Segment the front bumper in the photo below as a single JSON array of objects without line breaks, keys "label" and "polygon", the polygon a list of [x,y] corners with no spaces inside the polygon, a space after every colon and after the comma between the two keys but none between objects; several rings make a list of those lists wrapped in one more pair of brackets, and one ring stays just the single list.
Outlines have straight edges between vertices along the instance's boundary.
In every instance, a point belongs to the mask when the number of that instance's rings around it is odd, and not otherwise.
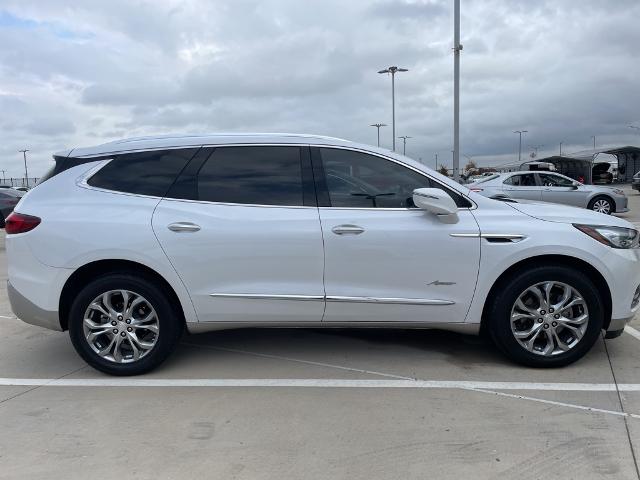
[{"label": "front bumper", "polygon": [[7,290],[11,308],[17,317],[26,323],[54,330],[61,331],[63,330],[60,324],[58,312],[45,310],[39,307],[29,300],[15,289],[8,280],[7,285]]}]

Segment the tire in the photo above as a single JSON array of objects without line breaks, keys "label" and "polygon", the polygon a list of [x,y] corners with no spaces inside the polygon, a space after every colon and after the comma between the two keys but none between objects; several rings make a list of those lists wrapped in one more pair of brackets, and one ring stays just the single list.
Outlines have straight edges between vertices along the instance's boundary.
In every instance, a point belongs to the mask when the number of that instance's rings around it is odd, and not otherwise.
[{"label": "tire", "polygon": [[[92,367],[107,374],[124,376],[141,374],[151,371],[166,359],[176,347],[182,333],[184,324],[181,312],[169,301],[170,295],[151,278],[143,275],[127,273],[109,273],[87,284],[79,293],[71,305],[68,322],[70,338],[78,354]],[[106,348],[112,345],[106,354],[100,355],[97,350]],[[126,291],[128,309],[124,309],[125,298],[122,291]],[[85,314],[90,319],[91,323],[85,321]],[[93,333],[91,341],[86,337]]]},{"label": "tire", "polygon": [[605,195],[600,195],[593,198],[589,203],[587,208],[598,212],[603,213],[610,215],[615,212],[615,202],[609,197]]},{"label": "tire", "polygon": [[[495,345],[512,361],[531,367],[560,367],[573,363],[585,355],[592,347],[598,338],[603,327],[605,310],[601,295],[589,278],[577,270],[564,266],[540,266],[509,276],[494,289],[495,295],[489,300],[486,319],[488,332]],[[530,288],[537,288],[543,299],[546,297],[544,289],[550,282],[554,285],[550,290],[552,309],[538,302],[538,298]],[[556,306],[562,295],[567,292],[567,287],[572,295],[564,304],[577,300],[566,312]],[[539,331],[536,338],[527,335],[529,331]],[[518,299],[523,300],[522,304],[527,310],[516,305]],[[586,312],[587,318],[583,324],[578,323]],[[550,339],[554,347],[553,351],[548,351]],[[565,352],[560,346],[559,340],[568,348]],[[530,315],[529,310],[536,311],[535,316]],[[516,338],[516,334],[522,336],[520,340]],[[525,343],[532,347],[526,349]],[[516,320],[512,322],[512,313]]]}]

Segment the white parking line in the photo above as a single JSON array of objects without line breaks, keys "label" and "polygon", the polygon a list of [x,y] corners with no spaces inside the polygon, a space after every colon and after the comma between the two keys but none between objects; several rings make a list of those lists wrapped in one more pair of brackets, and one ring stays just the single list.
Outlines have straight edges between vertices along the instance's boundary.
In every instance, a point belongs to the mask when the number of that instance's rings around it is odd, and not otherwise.
[{"label": "white parking line", "polygon": [[[399,388],[422,389],[526,390],[572,392],[576,391],[595,392],[616,392],[616,385],[612,383],[550,383],[471,381],[427,380],[399,380],[311,378],[299,379],[291,378],[275,379],[271,378],[261,379],[172,379],[140,378],[64,378],[60,379],[46,378],[0,378],[0,386],[44,386],[67,387],[256,387],[279,388]],[[628,392],[640,392],[640,384],[618,384],[618,390]]]},{"label": "white parking line", "polygon": [[640,340],[640,331],[632,327],[627,325],[624,329],[625,332],[631,335],[637,339]]}]

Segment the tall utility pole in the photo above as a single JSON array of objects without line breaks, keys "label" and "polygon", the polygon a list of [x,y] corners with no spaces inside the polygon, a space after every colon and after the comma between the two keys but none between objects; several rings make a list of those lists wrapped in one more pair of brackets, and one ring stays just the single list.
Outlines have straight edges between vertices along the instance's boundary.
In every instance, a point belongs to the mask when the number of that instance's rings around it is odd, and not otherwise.
[{"label": "tall utility pole", "polygon": [[438,168],[438,154],[436,151],[435,156],[435,170],[439,169]]},{"label": "tall utility pole", "polygon": [[596,147],[596,136],[592,136],[591,138],[593,139],[593,148],[595,151]]},{"label": "tall utility pole", "polygon": [[4,184],[6,180],[5,177],[5,172],[7,171],[3,170],[0,170],[2,172],[3,178],[3,184]]},{"label": "tall utility pole", "polygon": [[403,155],[406,155],[406,143],[407,139],[413,138],[410,136],[400,136],[397,138],[403,139]]},{"label": "tall utility pole", "polygon": [[388,125],[381,123],[377,123],[369,125],[377,128],[377,146],[380,147],[380,128]]},{"label": "tall utility pole", "polygon": [[396,66],[391,66],[386,69],[378,71],[379,74],[387,73],[391,73],[392,85],[392,139],[393,137],[392,145],[392,149],[395,153],[395,142],[396,138],[395,131],[395,74],[398,72],[406,72],[409,70],[404,68],[400,68]]},{"label": "tall utility pole", "polygon": [[529,132],[526,130],[518,130],[513,132],[514,133],[518,133],[519,135],[519,143],[518,160],[519,164],[521,162],[522,142],[522,136],[523,134]]},{"label": "tall utility pole", "polygon": [[460,72],[460,54],[463,48],[460,42],[460,0],[454,0],[454,81],[454,143],[453,166],[453,179],[458,182],[460,176],[459,171],[459,94]]},{"label": "tall utility pole", "polygon": [[19,152],[23,153],[24,162],[25,172],[25,186],[28,187],[28,176],[27,163],[26,152],[30,151],[27,149],[22,149],[24,150],[19,150]]},{"label": "tall utility pole", "polygon": [[560,142],[559,146],[560,148],[559,152],[559,156],[562,157],[562,148],[563,142]]}]

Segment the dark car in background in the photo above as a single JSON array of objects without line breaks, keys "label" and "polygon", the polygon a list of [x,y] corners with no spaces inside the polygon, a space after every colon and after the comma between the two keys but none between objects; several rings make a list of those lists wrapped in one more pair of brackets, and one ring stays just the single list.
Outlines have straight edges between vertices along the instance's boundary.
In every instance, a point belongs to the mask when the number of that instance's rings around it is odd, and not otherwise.
[{"label": "dark car in background", "polygon": [[5,220],[11,212],[12,213],[15,206],[19,201],[25,192],[20,191],[9,188],[0,188],[0,228],[5,228]]}]

